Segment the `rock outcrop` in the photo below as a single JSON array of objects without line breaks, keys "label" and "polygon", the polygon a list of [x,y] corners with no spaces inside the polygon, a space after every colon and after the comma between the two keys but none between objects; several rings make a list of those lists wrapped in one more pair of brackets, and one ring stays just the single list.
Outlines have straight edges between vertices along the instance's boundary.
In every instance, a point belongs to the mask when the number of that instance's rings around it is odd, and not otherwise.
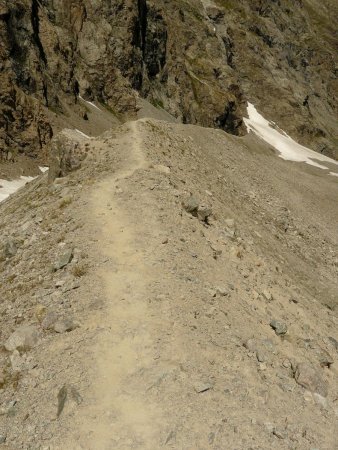
[{"label": "rock outcrop", "polygon": [[241,0],[237,2],[218,0],[214,3],[195,0],[188,1],[114,0],[110,2],[81,0],[21,0],[14,2],[0,0],[0,155],[3,160],[14,159],[16,154],[22,152],[32,157],[40,155],[57,130],[55,123],[56,117],[68,115],[70,110],[76,112],[81,120],[87,120],[85,108],[79,104],[79,96],[99,102],[121,118],[133,116],[137,109],[136,100],[139,95],[162,107],[183,122],[221,128],[238,136],[245,132],[242,119],[245,112],[245,101],[250,100],[262,108],[266,117],[278,121],[291,135],[317,150],[335,157],[334,138],[337,133],[337,86],[335,56],[337,48],[337,36],[328,18],[337,12],[337,6],[331,0],[286,2],[254,1]]}]

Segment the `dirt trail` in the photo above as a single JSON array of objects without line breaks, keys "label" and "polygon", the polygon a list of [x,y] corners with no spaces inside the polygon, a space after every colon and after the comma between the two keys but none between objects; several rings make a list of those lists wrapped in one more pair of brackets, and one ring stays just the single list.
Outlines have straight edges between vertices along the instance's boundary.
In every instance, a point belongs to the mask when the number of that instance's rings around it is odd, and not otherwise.
[{"label": "dirt trail", "polygon": [[[92,194],[91,211],[95,221],[100,223],[102,231],[97,244],[97,250],[113,262],[104,268],[99,268],[97,274],[101,281],[105,293],[106,305],[103,316],[99,317],[100,327],[104,330],[92,351],[95,360],[96,376],[92,390],[90,406],[87,413],[78,418],[80,435],[85,437],[79,448],[90,450],[129,448],[136,442],[144,449],[155,449],[159,440],[156,425],[160,419],[160,412],[157,407],[144,398],[145,388],[138,379],[140,374],[153,362],[153,354],[150,349],[153,343],[153,324],[147,313],[147,287],[154,277],[145,263],[145,242],[136,238],[143,232],[144,223],[140,223],[135,227],[121,200],[116,199],[116,192],[121,192],[125,181],[131,178],[135,172],[145,167],[146,163],[141,148],[143,141],[136,121],[130,124],[130,132],[125,136],[121,146],[128,154],[122,169],[109,178],[102,181]],[[66,443],[67,448],[74,448],[75,440]],[[151,223],[151,227],[154,232],[157,224]],[[94,327],[99,324],[93,322],[90,326]]]}]

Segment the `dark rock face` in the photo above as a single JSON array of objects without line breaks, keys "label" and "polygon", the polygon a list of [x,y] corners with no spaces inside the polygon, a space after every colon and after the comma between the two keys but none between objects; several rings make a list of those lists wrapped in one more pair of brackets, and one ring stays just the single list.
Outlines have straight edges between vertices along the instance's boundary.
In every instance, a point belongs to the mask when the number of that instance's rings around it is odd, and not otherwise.
[{"label": "dark rock face", "polygon": [[329,0],[322,1],[320,12],[317,16],[308,1],[286,2],[260,0],[216,1],[214,7],[199,1],[166,0],[94,0],[19,0],[15,2],[0,0],[0,157],[6,159],[9,151],[15,156],[19,151],[36,158],[53,136],[53,121],[47,109],[57,114],[66,114],[67,109],[76,107],[79,94],[87,100],[96,100],[106,105],[122,118],[135,114],[137,92],[155,105],[159,105],[184,122],[221,128],[230,133],[241,135],[245,133],[242,118],[245,113],[245,101],[249,99],[270,118],[274,119],[291,134],[316,150],[334,155],[334,135],[338,133],[335,118],[337,111],[337,83],[335,59],[337,37],[323,11],[327,7],[334,11],[338,8]]},{"label": "dark rock face", "polygon": [[301,0],[297,1],[243,0],[216,0],[217,5],[224,14],[222,19],[214,13],[209,15],[222,38],[230,58],[228,62],[237,74],[238,82],[246,97],[268,118],[275,121],[297,140],[315,150],[332,157],[338,158],[336,137],[338,133],[337,117],[338,99],[337,60],[338,37],[332,17],[338,17],[338,3],[332,0],[317,1]]}]

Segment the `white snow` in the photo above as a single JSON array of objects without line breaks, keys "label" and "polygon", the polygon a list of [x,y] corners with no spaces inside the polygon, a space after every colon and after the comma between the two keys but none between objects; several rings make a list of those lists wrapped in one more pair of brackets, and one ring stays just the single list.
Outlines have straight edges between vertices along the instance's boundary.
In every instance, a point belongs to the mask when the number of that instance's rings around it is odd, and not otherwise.
[{"label": "white snow", "polygon": [[90,139],[90,137],[81,131],[77,129],[74,130],[82,136],[88,139]]},{"label": "white snow", "polygon": [[[326,170],[330,169],[326,165],[320,164],[316,161],[338,165],[338,161],[332,159],[303,146],[299,144],[295,141],[282,130],[278,128],[278,131],[274,122],[270,122],[261,115],[251,103],[248,103],[248,107],[247,109],[249,118],[244,118],[244,121],[247,128],[248,132],[252,131],[258,136],[271,145],[280,153],[279,155],[282,159],[291,161],[302,162]],[[338,173],[330,172],[329,175],[338,176]]]},{"label": "white snow", "polygon": [[81,100],[95,108],[101,112],[101,109],[98,107],[92,102],[84,100],[81,96],[80,94],[79,97]]},{"label": "white snow", "polygon": [[12,194],[22,187],[28,182],[32,181],[35,177],[27,177],[22,176],[20,179],[9,181],[0,179],[0,202],[4,201],[7,198]]}]

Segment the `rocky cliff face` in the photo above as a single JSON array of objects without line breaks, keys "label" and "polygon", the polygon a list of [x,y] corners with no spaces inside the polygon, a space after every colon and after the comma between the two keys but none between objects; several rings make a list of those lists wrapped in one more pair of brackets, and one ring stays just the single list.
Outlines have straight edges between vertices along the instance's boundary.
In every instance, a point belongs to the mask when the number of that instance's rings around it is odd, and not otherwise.
[{"label": "rocky cliff face", "polygon": [[330,6],[331,16],[338,9],[330,0],[320,1],[236,1],[217,0],[215,4],[197,0],[157,0],[112,0],[21,0],[14,2],[0,0],[0,153],[2,159],[11,159],[21,152],[36,158],[53,136],[54,121],[50,113],[67,116],[70,109],[86,121],[86,111],[78,102],[79,95],[89,100],[96,100],[122,118],[135,114],[137,95],[147,98],[154,104],[163,107],[183,122],[221,128],[228,132],[239,135],[244,133],[243,120],[246,99],[254,102],[292,134],[313,148],[334,156],[334,135],[338,135],[335,119],[337,111],[337,85],[335,60],[338,38],[326,15]]}]

